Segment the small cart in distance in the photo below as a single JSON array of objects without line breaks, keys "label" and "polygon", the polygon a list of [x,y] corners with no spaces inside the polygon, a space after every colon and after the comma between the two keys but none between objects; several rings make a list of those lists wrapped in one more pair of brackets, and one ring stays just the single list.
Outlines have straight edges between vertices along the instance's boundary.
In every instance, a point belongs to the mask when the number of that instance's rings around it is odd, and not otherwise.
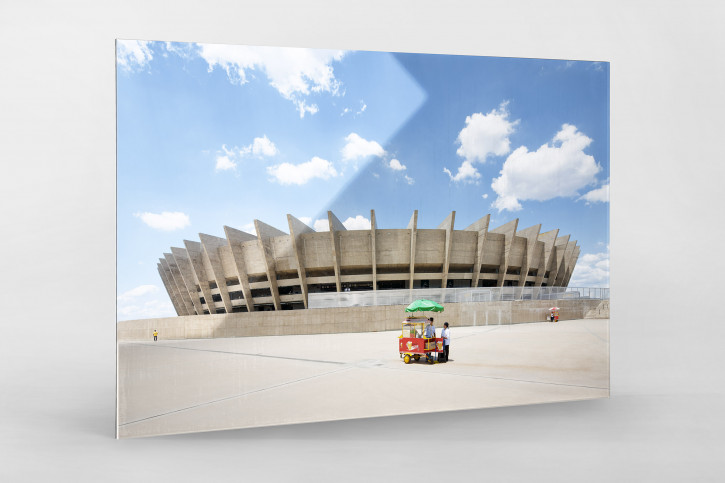
[{"label": "small cart in distance", "polygon": [[439,338],[428,338],[424,337],[425,329],[428,319],[424,317],[412,317],[404,320],[402,324],[402,332],[399,338],[399,352],[401,356],[406,364],[410,363],[411,359],[418,361],[423,355],[426,359],[426,362],[430,363],[434,362],[432,354],[443,352],[443,339]]}]

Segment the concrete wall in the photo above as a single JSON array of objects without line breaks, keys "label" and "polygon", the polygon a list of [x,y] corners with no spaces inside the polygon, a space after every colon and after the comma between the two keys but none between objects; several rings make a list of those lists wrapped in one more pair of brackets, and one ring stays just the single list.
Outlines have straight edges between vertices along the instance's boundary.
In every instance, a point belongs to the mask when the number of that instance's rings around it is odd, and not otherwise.
[{"label": "concrete wall", "polygon": [[[117,323],[117,337],[119,341],[152,340],[152,331],[158,329],[160,339],[188,339],[288,335],[385,331],[398,329],[405,316],[404,306],[373,306],[344,308],[274,311],[243,313],[198,315],[128,321]],[[448,321],[452,327],[461,326],[509,324],[544,321],[552,301],[501,301],[476,303],[447,303],[444,313],[434,314],[437,329],[442,329],[443,322]],[[601,300],[559,300],[555,303],[560,309],[560,320],[581,319],[600,304]]]}]

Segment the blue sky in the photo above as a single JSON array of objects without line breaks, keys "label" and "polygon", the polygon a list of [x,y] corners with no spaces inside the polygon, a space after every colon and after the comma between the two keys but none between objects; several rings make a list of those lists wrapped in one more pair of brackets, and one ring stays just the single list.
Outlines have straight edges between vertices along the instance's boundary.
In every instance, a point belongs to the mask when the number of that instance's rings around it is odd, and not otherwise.
[{"label": "blue sky", "polygon": [[255,218],[287,232],[287,212],[321,230],[329,208],[351,229],[369,228],[370,209],[375,209],[378,228],[404,228],[415,209],[419,210],[418,227],[435,228],[451,211],[456,210],[456,228],[461,229],[490,212],[493,228],[519,217],[519,229],[541,223],[543,232],[557,228],[577,241],[582,250],[570,286],[609,286],[609,64],[596,62],[302,49],[136,41],[117,41],[118,320],[175,315],[156,268],[158,258],[172,246],[183,247],[183,239],[198,240],[198,232],[221,236],[225,225],[252,232]]}]

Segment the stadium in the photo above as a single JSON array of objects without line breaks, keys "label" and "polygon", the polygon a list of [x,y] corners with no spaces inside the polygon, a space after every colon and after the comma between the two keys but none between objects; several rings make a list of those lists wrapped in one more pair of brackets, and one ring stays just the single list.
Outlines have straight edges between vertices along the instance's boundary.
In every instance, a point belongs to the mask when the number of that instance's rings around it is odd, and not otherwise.
[{"label": "stadium", "polygon": [[489,230],[490,213],[464,229],[454,229],[455,210],[434,229],[418,227],[418,211],[414,212],[407,227],[398,229],[377,229],[374,211],[370,211],[371,228],[364,230],[348,230],[332,212],[327,212],[329,231],[318,232],[293,216],[287,215],[289,234],[255,219],[256,236],[224,225],[225,238],[200,233],[200,241],[183,240],[184,247],[173,247],[159,259],[158,271],[178,316],[304,309],[310,308],[310,295],[365,291],[372,292],[407,289],[448,289],[488,287],[514,287],[535,289],[545,287],[567,287],[580,252],[580,247],[567,235],[559,236],[559,229],[541,233],[541,224],[518,230],[518,219]]}]

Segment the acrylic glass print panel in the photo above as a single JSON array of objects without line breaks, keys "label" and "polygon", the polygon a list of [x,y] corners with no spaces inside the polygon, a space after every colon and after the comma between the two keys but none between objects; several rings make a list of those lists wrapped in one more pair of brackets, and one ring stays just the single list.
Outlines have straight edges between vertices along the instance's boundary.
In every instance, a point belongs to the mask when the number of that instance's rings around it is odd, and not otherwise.
[{"label": "acrylic glass print panel", "polygon": [[[609,396],[609,63],[602,62],[353,51],[121,40],[117,41],[117,246],[118,437],[131,437],[600,398]],[[419,300],[431,300],[435,305],[418,304],[421,310],[405,312]]]}]

